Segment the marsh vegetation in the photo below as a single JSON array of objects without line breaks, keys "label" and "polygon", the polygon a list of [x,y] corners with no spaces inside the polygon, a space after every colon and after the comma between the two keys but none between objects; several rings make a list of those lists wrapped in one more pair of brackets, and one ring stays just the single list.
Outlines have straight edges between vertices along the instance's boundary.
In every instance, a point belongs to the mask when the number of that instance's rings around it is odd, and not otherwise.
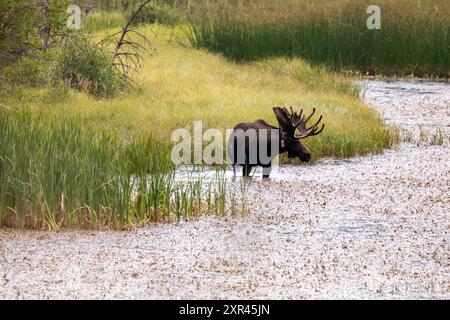
[{"label": "marsh vegetation", "polygon": [[374,1],[347,0],[343,1],[275,0],[261,1],[221,1],[207,7],[207,13],[202,11],[192,15],[190,34],[190,41],[194,46],[221,53],[228,58],[242,62],[277,56],[299,57],[314,65],[326,65],[333,70],[344,71],[361,74],[399,76],[403,75],[448,77],[450,66],[449,28],[450,22],[450,7],[445,0],[396,1],[382,0],[375,3],[381,10],[381,27],[377,30],[368,29],[366,22],[369,16],[367,9]]},{"label": "marsh vegetation", "polygon": [[203,214],[214,214],[225,215],[246,213],[239,188],[230,188],[218,170],[216,178],[205,182],[200,176],[180,181],[175,180],[175,169],[171,163],[169,146],[159,142],[150,136],[126,144],[119,142],[116,136],[103,132],[81,122],[79,118],[52,118],[37,112],[26,110],[0,111],[0,226],[41,229],[56,229],[68,227],[124,229],[155,222],[185,220]]},{"label": "marsh vegetation", "polygon": [[[358,14],[361,3],[353,1],[339,2],[265,2],[261,5],[239,1],[239,10],[229,10],[233,3],[156,2],[139,17],[133,28],[151,40],[154,50],[145,51],[142,63],[132,85],[124,84],[109,64],[114,45],[94,46],[108,35],[118,32],[133,11],[132,1],[97,1],[97,8],[84,15],[81,30],[68,32],[67,42],[44,49],[24,51],[20,54],[6,42],[0,46],[11,49],[1,68],[0,127],[2,141],[0,148],[0,226],[54,229],[64,227],[110,228],[119,229],[153,222],[186,219],[206,213],[233,214],[246,211],[239,188],[230,188],[218,169],[218,177],[212,181],[197,179],[181,182],[175,180],[175,169],[170,160],[170,133],[177,128],[191,128],[194,121],[201,120],[207,128],[229,129],[239,122],[250,122],[260,118],[276,125],[272,110],[275,105],[301,107],[307,112],[319,108],[327,128],[320,136],[306,142],[314,160],[329,156],[339,158],[380,152],[398,142],[397,131],[388,127],[374,111],[360,100],[360,88],[336,71],[366,72],[371,67],[384,74],[449,75],[448,51],[448,15],[443,0],[419,0],[421,11],[413,5],[405,11],[400,21],[393,21],[403,7],[386,1],[385,29],[370,33],[365,28],[365,9]],[[28,35],[41,28],[30,22]],[[13,2],[7,2],[5,12],[12,8]],[[58,9],[53,10],[64,17],[65,12]],[[39,38],[32,38],[32,42],[39,46]]]}]

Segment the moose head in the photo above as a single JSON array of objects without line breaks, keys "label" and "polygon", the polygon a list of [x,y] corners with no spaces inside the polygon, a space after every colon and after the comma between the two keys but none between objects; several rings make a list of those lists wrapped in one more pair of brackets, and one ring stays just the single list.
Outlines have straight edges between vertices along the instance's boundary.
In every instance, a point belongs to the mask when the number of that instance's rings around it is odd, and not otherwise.
[{"label": "moose head", "polygon": [[293,111],[292,107],[290,107],[290,111],[286,108],[276,107],[272,109],[274,112],[280,127],[281,144],[280,149],[281,153],[287,152],[289,158],[298,158],[303,162],[309,162],[311,158],[311,153],[307,147],[300,141],[303,139],[320,134],[324,129],[324,123],[319,130],[319,125],[322,119],[321,115],[316,123],[308,128],[307,125],[308,121],[312,118],[316,111],[314,108],[311,114],[306,119],[302,109],[299,114]]}]

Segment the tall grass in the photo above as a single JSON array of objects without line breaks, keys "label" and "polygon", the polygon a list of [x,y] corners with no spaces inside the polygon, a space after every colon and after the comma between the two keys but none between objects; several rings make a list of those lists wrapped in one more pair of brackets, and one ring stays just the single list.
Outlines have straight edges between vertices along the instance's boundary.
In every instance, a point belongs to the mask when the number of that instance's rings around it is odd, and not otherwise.
[{"label": "tall grass", "polygon": [[[108,29],[123,27],[129,20],[139,6],[140,2],[130,1],[118,1],[115,3],[111,1],[101,2],[100,0],[95,10],[89,13],[82,22],[82,31],[92,32],[97,31],[105,31]],[[156,23],[168,26],[174,26],[185,22],[184,17],[177,8],[176,3],[171,4],[164,1],[157,1],[155,0],[146,5],[138,14],[132,22],[134,26],[141,24],[152,24]]]},{"label": "tall grass", "polygon": [[102,11],[98,11],[91,13],[83,20],[82,25],[82,31],[90,32],[107,30],[108,29],[123,27],[126,23],[126,16],[123,12],[115,11],[108,11],[110,12]]},{"label": "tall grass", "polygon": [[335,70],[357,70],[364,73],[374,73],[424,76],[429,75],[450,77],[450,7],[447,0],[420,0],[416,1],[402,0],[395,1],[383,0],[375,2],[381,8],[382,18],[382,30],[369,30],[366,26],[366,21],[369,16],[365,10],[374,2],[369,0],[317,1],[302,0],[288,1],[275,0],[273,1],[237,1],[215,2],[209,6],[199,5],[192,10],[189,37],[193,46],[221,53],[228,58],[238,61],[248,61],[275,56],[300,57],[315,65],[321,64],[326,65]]},{"label": "tall grass", "polygon": [[180,183],[174,179],[174,169],[170,161],[168,146],[148,138],[123,146],[113,135],[97,132],[75,119],[46,119],[41,115],[25,111],[1,111],[0,116],[0,226],[42,229],[56,229],[64,227],[106,228],[121,229],[153,222],[186,219],[205,212],[207,208],[224,212],[235,208],[229,208],[229,202],[211,205],[206,199],[206,190],[213,190],[214,197],[225,198],[228,191],[221,188],[223,181],[216,180],[206,183],[198,179]]}]

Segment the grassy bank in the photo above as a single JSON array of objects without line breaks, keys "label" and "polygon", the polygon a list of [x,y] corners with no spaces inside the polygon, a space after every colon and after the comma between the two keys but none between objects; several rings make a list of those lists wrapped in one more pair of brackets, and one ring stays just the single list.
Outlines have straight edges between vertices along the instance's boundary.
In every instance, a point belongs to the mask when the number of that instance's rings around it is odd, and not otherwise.
[{"label": "grassy bank", "polygon": [[369,0],[319,1],[300,0],[292,1],[274,1],[218,2],[213,5],[198,7],[191,16],[190,41],[196,47],[222,53],[226,57],[238,61],[249,61],[276,56],[299,57],[315,65],[326,65],[334,70],[345,71],[358,71],[364,74],[404,75],[450,77],[450,7],[446,0],[421,0],[417,1],[401,0],[397,1],[383,0],[375,2],[381,9],[381,30],[369,30],[366,25],[368,6],[375,3]]}]

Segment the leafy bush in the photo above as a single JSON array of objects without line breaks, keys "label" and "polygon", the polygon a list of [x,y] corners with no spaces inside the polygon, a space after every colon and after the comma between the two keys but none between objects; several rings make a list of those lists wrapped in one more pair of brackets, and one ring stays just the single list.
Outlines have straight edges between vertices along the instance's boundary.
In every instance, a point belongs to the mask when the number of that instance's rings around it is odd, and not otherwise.
[{"label": "leafy bush", "polygon": [[35,87],[48,85],[50,78],[50,71],[58,50],[48,50],[46,51],[41,51],[37,52],[32,55],[23,55],[18,61],[4,69],[3,74],[9,83],[13,85],[22,85]]},{"label": "leafy bush", "polygon": [[56,60],[55,66],[52,73],[52,81],[55,83],[62,81],[67,85],[78,90],[83,90],[97,96],[107,97],[114,96],[119,90],[123,83],[111,66],[111,58],[100,49],[91,44],[87,39],[79,37],[74,37],[69,40],[59,56]]},{"label": "leafy bush", "polygon": [[66,11],[69,4],[68,0],[50,1],[22,0],[23,1],[9,0],[0,0],[0,69],[5,67],[17,61],[20,57],[36,50],[46,50],[54,46],[58,46],[71,31],[66,28],[67,15]]},{"label": "leafy bush", "polygon": [[180,23],[182,19],[180,14],[174,9],[167,6],[147,5],[139,12],[135,18],[132,23],[135,25],[142,24],[149,24],[158,23],[164,25],[172,26],[176,25]]}]

